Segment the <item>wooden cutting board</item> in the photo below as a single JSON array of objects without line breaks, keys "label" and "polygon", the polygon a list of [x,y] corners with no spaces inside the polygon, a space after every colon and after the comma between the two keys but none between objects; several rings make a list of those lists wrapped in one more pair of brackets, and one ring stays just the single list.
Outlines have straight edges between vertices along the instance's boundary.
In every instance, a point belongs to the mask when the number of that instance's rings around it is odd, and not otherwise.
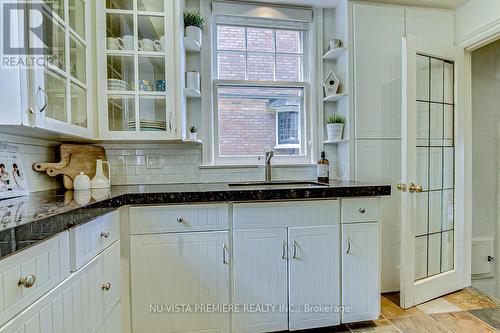
[{"label": "wooden cutting board", "polygon": [[[105,151],[103,147],[86,145],[62,144],[59,149],[60,151],[61,161],[56,163],[37,163],[33,165],[34,170],[39,171],[45,171],[49,176],[53,177],[57,175],[63,175],[63,184],[66,189],[73,189],[73,179],[83,171],[83,172],[92,179],[95,175],[96,161],[98,159],[106,160]],[[105,168],[105,175],[107,175],[107,171]]]}]

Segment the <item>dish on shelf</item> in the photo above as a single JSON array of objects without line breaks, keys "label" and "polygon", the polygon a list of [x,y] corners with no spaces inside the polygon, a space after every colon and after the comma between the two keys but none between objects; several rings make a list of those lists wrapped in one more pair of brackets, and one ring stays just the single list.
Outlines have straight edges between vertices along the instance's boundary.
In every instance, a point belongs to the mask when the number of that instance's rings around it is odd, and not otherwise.
[{"label": "dish on shelf", "polygon": [[119,79],[108,79],[107,82],[107,86],[108,90],[116,90],[123,91],[127,90],[128,85],[127,82]]},{"label": "dish on shelf", "polygon": [[[166,121],[156,120],[142,120],[139,122],[139,126],[141,130],[156,131],[162,131],[166,130]],[[134,120],[128,121],[127,126],[128,130],[134,130],[136,127],[135,119]]]}]

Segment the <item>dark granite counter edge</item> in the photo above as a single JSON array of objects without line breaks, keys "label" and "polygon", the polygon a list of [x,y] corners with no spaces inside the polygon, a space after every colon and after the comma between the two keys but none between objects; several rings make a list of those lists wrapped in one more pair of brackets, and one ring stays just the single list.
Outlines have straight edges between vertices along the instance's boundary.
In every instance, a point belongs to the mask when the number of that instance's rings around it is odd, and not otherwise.
[{"label": "dark granite counter edge", "polygon": [[367,186],[341,187],[331,187],[310,189],[306,188],[292,189],[279,189],[207,191],[132,193],[123,194],[82,207],[50,216],[12,228],[0,231],[0,241],[1,245],[0,259],[52,237],[64,231],[91,221],[96,218],[126,205],[169,204],[190,203],[217,202],[273,201],[290,200],[329,199],[352,197],[386,196],[391,194],[391,186],[365,185]]}]

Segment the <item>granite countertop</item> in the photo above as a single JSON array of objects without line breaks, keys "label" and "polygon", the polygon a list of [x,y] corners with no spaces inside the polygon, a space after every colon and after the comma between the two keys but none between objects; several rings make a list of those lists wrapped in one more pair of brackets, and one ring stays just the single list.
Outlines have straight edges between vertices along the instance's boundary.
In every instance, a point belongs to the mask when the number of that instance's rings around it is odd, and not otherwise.
[{"label": "granite countertop", "polygon": [[113,210],[125,205],[164,204],[174,203],[209,202],[229,202],[246,201],[312,199],[367,196],[383,196],[391,194],[391,186],[361,183],[348,181],[333,180],[327,185],[310,185],[306,187],[295,186],[286,184],[270,186],[257,185],[232,187],[225,183],[181,184],[163,185],[139,185],[113,186],[109,189],[102,189],[80,192],[62,190],[44,191],[32,193],[28,196],[0,201],[0,258],[4,257],[25,248],[51,237],[65,230],[84,223]]}]

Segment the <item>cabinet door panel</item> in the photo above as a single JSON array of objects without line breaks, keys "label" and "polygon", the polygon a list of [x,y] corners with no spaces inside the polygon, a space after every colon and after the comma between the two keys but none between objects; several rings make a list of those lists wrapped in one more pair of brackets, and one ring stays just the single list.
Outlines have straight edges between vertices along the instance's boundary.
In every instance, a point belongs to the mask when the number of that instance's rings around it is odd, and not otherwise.
[{"label": "cabinet door panel", "polygon": [[401,47],[401,40],[404,33],[404,9],[400,7],[395,7],[359,4],[354,4],[353,9],[354,21],[354,73],[356,138],[376,139],[381,138],[401,138],[401,87],[402,82]]},{"label": "cabinet door panel", "polygon": [[[287,306],[287,251],[286,247],[287,233],[286,228],[272,228],[256,230],[239,230],[234,232],[234,302],[239,305],[266,304],[281,306]],[[234,314],[234,331],[241,333],[278,331],[288,329],[288,316],[286,311],[277,311],[265,312],[242,312]]]},{"label": "cabinet door panel", "polygon": [[[338,325],[340,321],[340,314],[339,310],[340,300],[339,225],[329,226],[290,228],[288,232],[290,248],[289,271],[289,303],[291,309],[300,310],[300,312],[290,312],[289,317],[289,329],[294,330]],[[317,305],[326,306],[337,312],[321,312],[307,307],[311,305]]]},{"label": "cabinet door panel", "polygon": [[343,224],[342,263],[342,304],[346,309],[342,316],[342,322],[344,323],[378,319],[380,311],[380,289],[379,264],[380,260],[379,247],[379,223],[355,223],[353,224]]},{"label": "cabinet door panel", "polygon": [[[159,234],[153,235],[137,235],[131,236],[131,288],[133,332],[160,333],[177,332],[229,332],[229,319],[226,313],[211,312],[207,313],[196,312],[194,308],[185,308],[174,309],[170,307],[177,304],[200,305],[209,304],[229,304],[229,277],[228,232],[197,232],[193,233]],[[150,305],[159,305],[151,309]]]}]

